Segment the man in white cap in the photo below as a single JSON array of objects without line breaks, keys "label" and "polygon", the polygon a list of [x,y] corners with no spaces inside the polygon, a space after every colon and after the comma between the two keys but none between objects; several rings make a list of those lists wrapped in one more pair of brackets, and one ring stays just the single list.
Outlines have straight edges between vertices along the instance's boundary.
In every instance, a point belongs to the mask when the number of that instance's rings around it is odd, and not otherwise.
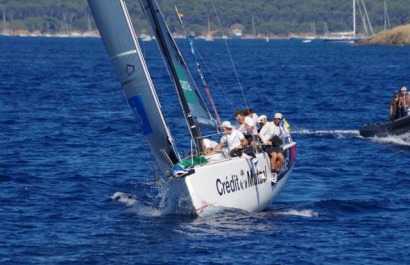
[{"label": "man in white cap", "polygon": [[221,138],[220,143],[219,143],[210,151],[205,154],[208,155],[213,155],[223,147],[226,145],[230,151],[232,157],[237,156],[241,156],[242,154],[240,151],[244,146],[248,144],[248,142],[243,134],[239,131],[234,128],[229,121],[224,121],[221,126],[223,130],[224,134]]},{"label": "man in white cap", "polygon": [[407,89],[404,85],[401,89],[402,96],[401,94],[399,98],[399,103],[398,103],[400,110],[401,117],[403,117],[409,115],[410,109],[410,96],[407,92]]},{"label": "man in white cap", "polygon": [[258,134],[266,123],[267,121],[267,116],[265,115],[260,115],[258,118],[258,123],[259,125]]},{"label": "man in white cap", "polygon": [[[259,133],[259,136],[264,146],[263,150],[268,153],[271,158],[271,168],[273,173],[277,175],[281,170],[284,158],[282,151],[282,147],[280,142],[281,140],[283,144],[283,138],[288,134],[285,130],[280,124],[283,117],[282,113],[275,113],[273,122],[268,122],[267,119],[263,119],[264,124],[262,128]],[[275,138],[280,138],[279,142],[277,143],[272,140]]]}]

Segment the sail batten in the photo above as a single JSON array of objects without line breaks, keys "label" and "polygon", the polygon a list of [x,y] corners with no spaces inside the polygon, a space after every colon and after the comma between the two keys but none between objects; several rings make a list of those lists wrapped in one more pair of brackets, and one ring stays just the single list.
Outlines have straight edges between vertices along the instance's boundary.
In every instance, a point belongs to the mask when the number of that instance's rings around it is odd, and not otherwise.
[{"label": "sail batten", "polygon": [[117,54],[110,58],[111,61],[119,57],[121,57],[133,54],[137,54],[137,51],[135,50],[131,50],[129,51],[123,52],[119,54]]}]

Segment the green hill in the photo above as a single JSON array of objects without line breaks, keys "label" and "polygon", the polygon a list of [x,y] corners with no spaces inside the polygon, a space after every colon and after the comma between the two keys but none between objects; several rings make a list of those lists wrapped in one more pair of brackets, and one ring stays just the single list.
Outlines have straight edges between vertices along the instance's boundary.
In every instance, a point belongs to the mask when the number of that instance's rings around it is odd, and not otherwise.
[{"label": "green hill", "polygon": [[[184,21],[189,31],[199,36],[208,30],[208,18],[212,32],[216,34],[220,33],[222,27],[224,32],[234,26],[241,29],[244,34],[267,34],[285,35],[292,33],[297,34],[305,32],[311,32],[313,23],[316,27],[317,34],[323,34],[325,23],[330,31],[346,31],[352,29],[352,0],[286,0],[255,0],[251,1],[235,0],[214,0],[194,1],[158,0],[159,5],[172,31],[179,30],[177,22],[171,18],[175,17],[174,5],[178,4],[178,9],[184,13]],[[0,0],[0,29],[10,31],[25,30],[29,32],[51,33],[76,31],[83,32],[95,28],[86,0],[72,0],[68,1],[56,0]],[[404,24],[410,21],[410,0],[392,0],[387,2],[391,26]],[[366,2],[366,9],[375,32],[382,31],[384,24],[384,0],[375,0]],[[127,1],[128,8],[134,21],[135,27],[138,32],[147,31],[147,25],[141,12],[138,0]],[[357,19],[358,23],[362,21],[359,16],[360,12],[364,14],[364,8],[357,6]],[[361,30],[360,24],[357,30]]]}]

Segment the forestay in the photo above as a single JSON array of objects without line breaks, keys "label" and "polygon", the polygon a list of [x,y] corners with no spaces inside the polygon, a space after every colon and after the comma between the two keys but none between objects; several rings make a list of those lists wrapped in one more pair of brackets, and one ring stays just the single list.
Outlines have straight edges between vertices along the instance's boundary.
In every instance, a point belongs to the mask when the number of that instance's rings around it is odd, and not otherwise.
[{"label": "forestay", "polygon": [[191,137],[196,138],[201,136],[201,127],[207,127],[216,128],[217,124],[210,114],[199,92],[183,58],[165,22],[155,1],[145,0],[140,0],[141,5],[153,31],[154,32],[158,43],[165,57],[172,74],[179,98],[191,133]]}]

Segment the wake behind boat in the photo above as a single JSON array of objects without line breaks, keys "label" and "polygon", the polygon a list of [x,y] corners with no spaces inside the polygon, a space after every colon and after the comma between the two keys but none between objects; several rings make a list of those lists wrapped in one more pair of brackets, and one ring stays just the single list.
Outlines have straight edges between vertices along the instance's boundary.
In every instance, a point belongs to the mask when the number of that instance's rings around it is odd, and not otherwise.
[{"label": "wake behind boat", "polygon": [[398,135],[403,134],[410,131],[410,116],[407,116],[391,121],[380,123],[373,123],[365,124],[359,131],[361,136],[366,137],[373,137],[377,136],[380,137],[390,135]]},{"label": "wake behind boat", "polygon": [[[258,148],[254,148],[255,157],[251,159],[244,156],[232,158],[228,149],[219,154],[219,159],[214,160],[205,158],[201,143],[204,130],[215,130],[219,136],[218,123],[212,117],[203,100],[155,1],[151,0],[140,0],[140,4],[155,35],[155,40],[160,47],[161,51],[171,73],[173,81],[191,138],[191,154],[197,154],[185,158],[181,158],[170,130],[167,124],[144,58],[137,40],[125,2],[121,0],[88,0],[89,5],[114,69],[123,89],[129,105],[133,111],[140,127],[140,131],[145,138],[163,176],[164,184],[170,204],[180,204],[185,201],[199,216],[218,209],[235,208],[255,212],[264,210],[279,192],[289,177],[295,164],[296,150],[296,144],[289,136],[282,146],[285,159],[280,174],[272,174],[269,155]],[[185,142],[187,139],[178,139]]]}]

